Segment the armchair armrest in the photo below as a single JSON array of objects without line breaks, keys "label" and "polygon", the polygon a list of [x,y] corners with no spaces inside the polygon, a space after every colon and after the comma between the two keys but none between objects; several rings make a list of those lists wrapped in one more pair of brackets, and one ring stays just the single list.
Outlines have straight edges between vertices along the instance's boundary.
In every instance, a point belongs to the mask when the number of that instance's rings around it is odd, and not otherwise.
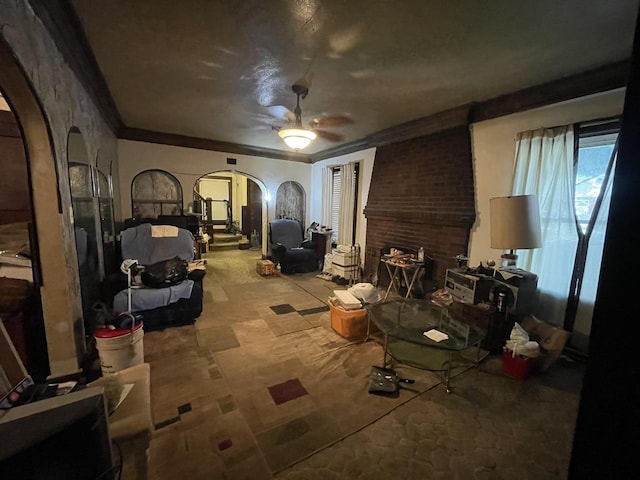
[{"label": "armchair armrest", "polygon": [[283,244],[279,243],[271,245],[271,249],[273,253],[278,255],[282,254],[286,252],[286,248]]},{"label": "armchair armrest", "polygon": [[304,240],[300,246],[303,248],[310,249],[314,249],[314,251],[317,247],[317,242],[310,240],[306,240],[305,242]]}]

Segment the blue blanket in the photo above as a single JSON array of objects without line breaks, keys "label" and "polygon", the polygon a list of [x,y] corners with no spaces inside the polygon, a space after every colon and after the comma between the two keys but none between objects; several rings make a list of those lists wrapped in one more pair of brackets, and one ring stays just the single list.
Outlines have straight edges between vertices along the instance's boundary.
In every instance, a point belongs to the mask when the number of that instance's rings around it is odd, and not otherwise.
[{"label": "blue blanket", "polygon": [[137,260],[140,265],[149,265],[178,256],[178,257],[190,263],[194,258],[194,239],[193,235],[190,231],[183,229],[178,229],[178,236],[174,237],[152,237],[152,224],[143,224],[124,230],[121,235],[121,247],[123,259],[132,259]]},{"label": "blue blanket", "polygon": [[[190,298],[194,282],[191,280],[184,280],[183,282],[172,286],[158,289],[143,287],[133,287],[131,293],[131,312],[137,312],[152,309],[168,305],[177,301],[182,298]],[[128,299],[127,288],[116,294],[113,305],[114,313],[118,314],[128,311]]]}]

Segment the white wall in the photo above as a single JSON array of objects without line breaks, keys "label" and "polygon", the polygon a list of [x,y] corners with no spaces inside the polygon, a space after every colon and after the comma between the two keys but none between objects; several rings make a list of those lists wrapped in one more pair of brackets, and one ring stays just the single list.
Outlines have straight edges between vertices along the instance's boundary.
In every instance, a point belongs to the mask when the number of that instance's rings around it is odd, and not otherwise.
[{"label": "white wall", "polygon": [[322,169],[328,166],[337,166],[353,162],[359,162],[360,166],[358,200],[358,208],[359,214],[356,219],[356,242],[361,246],[361,263],[364,264],[364,251],[366,243],[366,236],[367,222],[363,212],[367,202],[372,175],[376,149],[372,148],[316,162],[312,165],[311,178],[311,200],[310,221],[321,222],[322,214]]},{"label": "white wall", "polygon": [[[131,218],[131,181],[136,174],[146,169],[162,169],[174,175],[182,184],[185,212],[192,199],[192,193],[195,182],[201,175],[221,171],[234,171],[259,180],[274,199],[278,187],[282,182],[291,180],[300,183],[308,193],[310,189],[310,165],[298,162],[188,148],[124,140],[118,140],[119,180],[121,195],[122,218]],[[273,219],[275,210],[273,200],[269,205],[269,218]],[[237,165],[226,164],[227,157],[237,159]],[[305,209],[309,212],[309,204]]]},{"label": "white wall", "polygon": [[471,128],[475,178],[476,212],[476,221],[471,231],[469,249],[470,266],[477,266],[482,260],[493,259],[498,265],[501,251],[490,248],[489,199],[494,197],[510,195],[515,155],[515,135],[522,131],[559,126],[584,121],[621,115],[624,101],[624,88],[614,91],[597,94],[528,111],[473,124]]}]

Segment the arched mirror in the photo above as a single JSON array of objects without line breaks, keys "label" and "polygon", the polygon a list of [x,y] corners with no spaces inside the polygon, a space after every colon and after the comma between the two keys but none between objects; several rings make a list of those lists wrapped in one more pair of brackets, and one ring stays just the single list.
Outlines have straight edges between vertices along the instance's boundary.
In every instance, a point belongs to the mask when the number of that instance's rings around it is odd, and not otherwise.
[{"label": "arched mirror", "polygon": [[164,215],[183,215],[182,205],[183,201],[182,188],[179,181],[171,173],[161,170],[154,169],[143,171],[136,175],[132,181],[131,191],[132,213],[135,218],[157,218]]},{"label": "arched mirror", "polygon": [[101,273],[99,256],[100,248],[98,242],[100,231],[99,213],[97,201],[97,182],[95,170],[90,162],[83,137],[79,130],[75,127],[70,130],[68,137],[68,169],[73,212],[74,226],[83,312],[84,326],[83,336],[92,334],[96,327],[93,304],[100,299],[100,285]]},{"label": "arched mirror", "polygon": [[285,181],[279,187],[276,196],[276,218],[290,218],[298,220],[304,229],[305,219],[305,192],[303,187],[298,182],[292,181]]},{"label": "arched mirror", "polygon": [[106,276],[114,272],[116,265],[115,227],[114,216],[112,168],[112,161],[105,155],[98,151],[97,162],[97,181],[99,205],[100,220],[104,267]]}]

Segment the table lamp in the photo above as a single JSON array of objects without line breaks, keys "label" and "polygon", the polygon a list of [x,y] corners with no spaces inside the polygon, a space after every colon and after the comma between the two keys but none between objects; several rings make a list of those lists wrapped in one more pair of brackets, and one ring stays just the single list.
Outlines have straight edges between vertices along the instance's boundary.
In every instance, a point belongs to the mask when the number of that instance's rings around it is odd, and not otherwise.
[{"label": "table lamp", "polygon": [[490,199],[491,248],[510,251],[501,255],[503,268],[516,268],[517,255],[513,252],[518,249],[529,249],[542,247],[539,206],[536,195],[522,195],[520,196],[497,197]]}]

